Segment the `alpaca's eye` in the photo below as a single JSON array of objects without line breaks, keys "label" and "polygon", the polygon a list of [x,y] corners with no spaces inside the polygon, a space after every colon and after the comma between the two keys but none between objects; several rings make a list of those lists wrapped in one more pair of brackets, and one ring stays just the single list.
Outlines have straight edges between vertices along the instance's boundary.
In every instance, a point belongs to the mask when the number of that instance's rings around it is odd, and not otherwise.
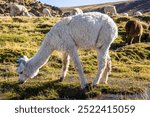
[{"label": "alpaca's eye", "polygon": [[19,74],[23,74],[23,71],[19,73]]}]

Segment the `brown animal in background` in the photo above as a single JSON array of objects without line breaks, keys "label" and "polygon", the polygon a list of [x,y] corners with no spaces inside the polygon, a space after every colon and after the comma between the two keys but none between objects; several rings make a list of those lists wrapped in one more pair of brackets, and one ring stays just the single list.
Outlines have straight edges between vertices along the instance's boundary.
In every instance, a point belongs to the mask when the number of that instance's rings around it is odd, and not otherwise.
[{"label": "brown animal in background", "polygon": [[143,33],[143,29],[142,25],[139,21],[133,20],[131,20],[127,22],[125,26],[127,40],[126,41],[127,44],[129,45],[133,43],[140,43],[141,41],[141,37]]}]

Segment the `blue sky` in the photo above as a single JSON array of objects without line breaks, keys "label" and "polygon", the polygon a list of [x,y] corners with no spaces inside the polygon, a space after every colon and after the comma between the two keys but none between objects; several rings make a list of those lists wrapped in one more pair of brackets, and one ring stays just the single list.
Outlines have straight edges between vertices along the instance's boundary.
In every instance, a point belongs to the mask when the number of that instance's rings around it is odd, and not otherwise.
[{"label": "blue sky", "polygon": [[45,3],[56,6],[60,7],[69,6],[78,6],[82,5],[97,4],[102,3],[109,2],[122,1],[120,0],[38,0],[41,1],[43,3]]}]

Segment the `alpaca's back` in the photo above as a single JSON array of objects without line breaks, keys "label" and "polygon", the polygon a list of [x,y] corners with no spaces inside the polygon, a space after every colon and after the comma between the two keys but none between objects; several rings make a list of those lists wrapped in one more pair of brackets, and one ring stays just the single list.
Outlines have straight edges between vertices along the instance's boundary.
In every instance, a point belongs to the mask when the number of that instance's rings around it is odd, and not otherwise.
[{"label": "alpaca's back", "polygon": [[[90,48],[98,46],[100,46],[105,42],[106,44],[110,44],[114,39],[117,35],[117,27],[113,20],[107,15],[101,13],[91,12],[92,13],[87,13],[74,16],[65,18],[55,25],[50,32],[55,33],[55,37],[54,41],[58,41],[60,43],[66,44],[62,41],[66,41],[66,43],[75,43],[77,47],[86,48]],[[58,40],[56,38],[56,34],[57,36],[58,34]],[[58,42],[54,42],[56,43],[58,43]]]},{"label": "alpaca's back", "polygon": [[12,4],[11,6],[11,10],[12,14],[11,12],[12,17],[14,15],[22,15],[23,13],[27,13],[28,11],[25,6],[16,4]]},{"label": "alpaca's back", "polygon": [[16,4],[13,5],[13,6],[16,11],[21,12],[27,12],[27,10],[24,6]]},{"label": "alpaca's back", "polygon": [[74,8],[71,13],[71,15],[74,15],[83,14],[83,11],[82,10],[78,8]]},{"label": "alpaca's back", "polygon": [[129,35],[134,37],[140,35],[142,35],[143,31],[143,30],[142,26],[140,22],[136,21],[132,20],[134,21],[128,21],[125,27],[126,31],[128,35],[129,37]]},{"label": "alpaca's back", "polygon": [[42,13],[50,16],[51,16],[51,14],[48,8],[44,8],[42,12],[44,12]]},{"label": "alpaca's back", "polygon": [[138,12],[135,12],[135,16],[142,16],[142,13],[140,11],[136,11]]}]

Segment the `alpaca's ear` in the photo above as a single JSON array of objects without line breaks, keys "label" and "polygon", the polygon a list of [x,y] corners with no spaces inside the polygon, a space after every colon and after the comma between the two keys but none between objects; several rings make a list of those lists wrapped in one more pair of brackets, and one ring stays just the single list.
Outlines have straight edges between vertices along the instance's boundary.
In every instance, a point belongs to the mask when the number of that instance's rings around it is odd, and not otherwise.
[{"label": "alpaca's ear", "polygon": [[15,61],[18,63],[18,67],[21,63],[24,65],[26,64],[26,61],[22,58],[18,59]]},{"label": "alpaca's ear", "polygon": [[28,60],[29,60],[27,56],[23,56],[23,57],[16,60],[16,61],[18,64],[19,65],[22,63],[24,66]]},{"label": "alpaca's ear", "polygon": [[21,60],[21,62],[24,66],[28,60],[29,60],[27,56],[24,55]]},{"label": "alpaca's ear", "polygon": [[28,57],[24,55],[23,58],[26,62],[28,59]]}]

